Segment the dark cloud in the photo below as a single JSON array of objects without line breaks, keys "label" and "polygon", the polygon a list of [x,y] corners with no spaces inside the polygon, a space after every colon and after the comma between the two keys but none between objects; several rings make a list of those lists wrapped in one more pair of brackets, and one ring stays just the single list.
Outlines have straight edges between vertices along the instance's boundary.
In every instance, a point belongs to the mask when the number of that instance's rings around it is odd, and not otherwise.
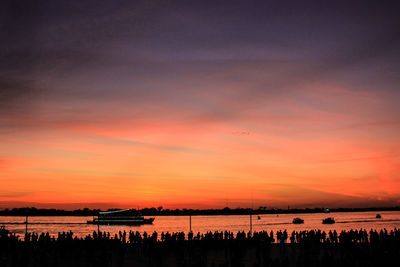
[{"label": "dark cloud", "polygon": [[[47,103],[57,103],[61,106],[76,107],[78,113],[81,108],[77,102],[86,101],[88,110],[102,102],[115,101],[126,107],[162,106],[180,108],[196,117],[213,115],[218,119],[235,118],[238,110],[261,104],[277,96],[284,95],[315,82],[339,81],[360,88],[371,90],[396,90],[398,82],[400,29],[398,18],[399,4],[395,1],[388,1],[383,4],[376,1],[362,1],[322,3],[315,1],[281,3],[276,1],[235,1],[228,3],[221,1],[79,1],[6,1],[2,10],[0,31],[3,37],[0,46],[1,55],[0,68],[0,108],[4,114],[12,114],[17,117],[28,113],[35,114],[43,120],[44,112],[48,110]],[[102,110],[94,108],[88,121],[101,114]],[[71,118],[61,117],[72,122],[76,116],[71,111]]]},{"label": "dark cloud", "polygon": [[81,203],[44,203],[24,201],[0,201],[0,208],[4,209],[12,207],[15,208],[29,207],[42,208],[54,208],[59,209],[72,210],[86,208],[96,209],[101,208],[101,209],[120,208],[129,208],[133,206],[128,204],[112,203],[101,202]]},{"label": "dark cloud", "polygon": [[18,198],[31,195],[35,193],[33,192],[22,192],[18,191],[14,192],[6,191],[0,191],[0,198]]},{"label": "dark cloud", "polygon": [[4,115],[8,116],[17,114],[18,115],[25,111],[25,107],[30,106],[29,100],[35,97],[35,96],[38,91],[34,86],[33,81],[15,80],[9,79],[0,76],[0,111],[2,114],[0,118],[4,116]]},{"label": "dark cloud", "polygon": [[[271,197],[276,198],[276,200],[272,199],[271,202],[280,203],[277,205],[283,205],[284,201],[285,201],[293,207],[327,207],[331,208],[348,207],[363,207],[396,206],[398,197],[397,195],[386,195],[380,198],[379,200],[375,197],[360,195],[348,195],[340,193],[335,193],[314,189],[307,188],[300,186],[284,184],[278,185],[271,185],[271,189],[263,191],[266,197]],[[294,205],[291,203],[297,203]]]},{"label": "dark cloud", "polygon": [[146,147],[169,152],[192,153],[215,153],[215,152],[198,148],[185,146],[165,145],[159,145],[146,142],[122,139],[114,138],[101,137],[99,138],[90,139],[95,143],[116,145]]}]

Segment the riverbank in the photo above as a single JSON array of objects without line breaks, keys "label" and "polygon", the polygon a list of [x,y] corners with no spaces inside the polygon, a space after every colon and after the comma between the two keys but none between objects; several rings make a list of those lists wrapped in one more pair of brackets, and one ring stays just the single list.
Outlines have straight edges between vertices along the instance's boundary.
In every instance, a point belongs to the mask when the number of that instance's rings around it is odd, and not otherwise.
[{"label": "riverbank", "polygon": [[0,266],[83,266],[103,267],[130,266],[198,266],[312,266],[397,266],[400,249],[400,230],[395,229],[391,231],[345,231],[341,232],[305,231],[288,233],[284,232],[259,232],[251,233],[239,232],[235,234],[231,232],[210,232],[206,234],[164,233],[141,234],[137,232],[121,232],[113,236],[108,233],[96,232],[83,238],[74,237],[73,232],[61,233],[56,237],[52,237],[48,234],[28,234],[23,242],[13,234],[8,233],[0,235]]}]

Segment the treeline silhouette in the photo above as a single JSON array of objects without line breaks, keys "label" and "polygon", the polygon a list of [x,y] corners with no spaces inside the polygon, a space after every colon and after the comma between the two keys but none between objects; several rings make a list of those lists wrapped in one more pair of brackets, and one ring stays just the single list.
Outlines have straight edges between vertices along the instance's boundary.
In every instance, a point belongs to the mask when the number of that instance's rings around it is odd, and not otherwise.
[{"label": "treeline silhouette", "polygon": [[[227,215],[270,214],[287,214],[310,213],[321,213],[325,212],[325,208],[317,208],[311,209],[307,208],[303,209],[268,209],[264,206],[257,209],[241,208],[236,208],[232,209],[228,207],[221,209],[165,209],[162,207],[157,207],[138,209],[132,209],[138,211],[145,216],[169,216],[210,215]],[[71,211],[59,209],[39,209],[32,207],[26,208],[17,208],[0,210],[0,216],[96,216],[102,210],[98,209],[88,209],[90,208],[79,209]],[[361,208],[344,208],[330,209],[331,212],[353,212],[376,211],[400,211],[400,206],[395,207]],[[116,210],[118,209],[109,209],[106,211]]]},{"label": "treeline silhouette", "polygon": [[120,232],[114,235],[106,232],[95,232],[82,238],[75,237],[72,232],[63,232],[51,237],[48,233],[27,233],[24,240],[19,239],[15,234],[0,230],[0,266],[147,266],[398,266],[398,257],[400,250],[400,230],[396,229],[388,231],[384,229],[380,231],[360,229],[340,232],[332,231],[327,233],[319,230],[302,231],[289,233],[285,231],[271,232],[264,231],[251,233],[239,232],[235,234],[228,231],[223,232],[193,233],[159,233]]}]

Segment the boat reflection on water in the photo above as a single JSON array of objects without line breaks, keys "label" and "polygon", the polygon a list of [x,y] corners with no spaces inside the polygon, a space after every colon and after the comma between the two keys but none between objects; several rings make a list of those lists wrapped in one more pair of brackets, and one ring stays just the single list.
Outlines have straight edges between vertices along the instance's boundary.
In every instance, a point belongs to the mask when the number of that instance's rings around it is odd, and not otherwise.
[{"label": "boat reflection on water", "polygon": [[334,224],[335,222],[334,218],[333,217],[329,217],[322,220],[323,225],[324,224]]},{"label": "boat reflection on water", "polygon": [[304,220],[300,218],[296,217],[298,218],[294,218],[292,222],[294,224],[303,224],[304,222]]},{"label": "boat reflection on water", "polygon": [[99,212],[98,217],[92,220],[86,222],[89,224],[104,225],[135,225],[152,224],[155,218],[144,218],[140,213],[135,210],[126,209],[124,210],[118,210],[103,212]]}]

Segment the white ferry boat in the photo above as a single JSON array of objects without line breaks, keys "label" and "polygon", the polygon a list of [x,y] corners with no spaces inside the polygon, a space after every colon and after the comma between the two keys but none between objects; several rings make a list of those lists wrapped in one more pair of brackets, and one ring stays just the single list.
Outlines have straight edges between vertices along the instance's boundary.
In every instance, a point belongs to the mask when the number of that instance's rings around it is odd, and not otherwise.
[{"label": "white ferry boat", "polygon": [[133,225],[152,224],[155,218],[144,218],[141,214],[134,210],[128,209],[122,210],[116,210],[112,211],[100,212],[99,213],[98,217],[92,220],[86,222],[89,224],[104,225]]}]

